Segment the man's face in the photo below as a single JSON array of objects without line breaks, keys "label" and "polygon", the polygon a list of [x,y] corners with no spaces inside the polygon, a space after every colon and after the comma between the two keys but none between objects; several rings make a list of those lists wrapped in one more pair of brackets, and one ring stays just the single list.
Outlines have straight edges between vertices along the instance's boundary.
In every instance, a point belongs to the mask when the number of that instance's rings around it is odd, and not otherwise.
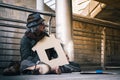
[{"label": "man's face", "polygon": [[42,32],[46,30],[45,29],[46,25],[44,23],[39,25],[35,27],[33,27],[31,28],[31,32],[37,35],[38,35]]},{"label": "man's face", "polygon": [[38,26],[34,27],[31,27],[30,30],[32,33],[36,32],[36,30],[40,27]]}]

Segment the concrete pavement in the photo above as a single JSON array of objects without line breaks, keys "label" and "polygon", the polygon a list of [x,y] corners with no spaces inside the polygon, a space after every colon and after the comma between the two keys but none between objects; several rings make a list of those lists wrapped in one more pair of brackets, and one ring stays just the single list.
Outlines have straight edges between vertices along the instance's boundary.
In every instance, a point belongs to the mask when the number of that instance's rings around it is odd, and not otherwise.
[{"label": "concrete pavement", "polygon": [[[112,74],[80,74],[80,72],[67,73],[63,73],[59,75],[54,74],[44,75],[25,75],[11,76],[2,76],[1,74],[0,79],[1,80],[120,80],[120,70],[111,70],[107,71],[103,71],[105,72],[114,73]],[[96,72],[94,71],[81,71],[84,72]]]}]

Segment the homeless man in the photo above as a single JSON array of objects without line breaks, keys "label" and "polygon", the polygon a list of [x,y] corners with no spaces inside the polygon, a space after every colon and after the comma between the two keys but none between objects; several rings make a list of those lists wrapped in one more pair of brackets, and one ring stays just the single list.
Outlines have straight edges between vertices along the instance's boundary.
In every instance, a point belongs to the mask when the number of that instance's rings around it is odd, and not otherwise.
[{"label": "homeless man", "polygon": [[[44,20],[40,15],[39,13],[33,13],[29,15],[27,21],[27,32],[26,30],[25,34],[21,40],[21,45],[20,49],[21,57],[21,65],[20,69],[23,74],[27,74],[25,73],[30,74],[28,73],[33,74],[44,74],[48,73],[52,70],[49,65],[46,64],[42,62],[40,62],[39,58],[37,54],[37,53],[32,51],[32,47],[40,40],[46,36],[48,36],[49,38],[49,36],[46,31],[46,27],[47,27],[44,22]],[[60,68],[56,67],[55,71],[52,72],[59,73],[59,69]]]},{"label": "homeless man", "polygon": [[27,20],[27,29],[22,39],[21,38],[20,47],[21,61],[20,68],[20,72],[23,74],[46,74],[51,73],[60,74],[61,72],[63,73],[76,71],[80,71],[80,69],[79,64],[73,63],[75,62],[70,62],[70,64],[61,66],[56,66],[55,68],[51,68],[49,65],[42,62],[40,60],[37,54],[37,53],[32,51],[32,47],[40,40],[46,36],[49,37],[49,36],[46,31],[46,27],[47,27],[44,22],[44,20],[40,15],[39,13],[35,12],[36,13],[29,14]]}]

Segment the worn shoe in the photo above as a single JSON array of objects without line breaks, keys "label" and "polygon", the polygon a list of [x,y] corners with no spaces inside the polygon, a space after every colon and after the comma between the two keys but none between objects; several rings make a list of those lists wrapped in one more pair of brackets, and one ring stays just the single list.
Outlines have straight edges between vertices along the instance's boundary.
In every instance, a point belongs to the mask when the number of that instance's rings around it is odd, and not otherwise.
[{"label": "worn shoe", "polygon": [[3,75],[10,76],[15,75],[19,75],[20,73],[20,63],[18,62],[14,62],[10,64],[9,67],[3,70]]}]

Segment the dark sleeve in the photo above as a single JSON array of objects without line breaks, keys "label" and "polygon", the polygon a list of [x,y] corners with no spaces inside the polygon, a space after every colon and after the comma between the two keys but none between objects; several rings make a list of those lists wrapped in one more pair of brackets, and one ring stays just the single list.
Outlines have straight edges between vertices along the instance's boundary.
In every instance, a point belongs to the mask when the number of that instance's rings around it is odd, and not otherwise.
[{"label": "dark sleeve", "polygon": [[20,46],[20,50],[21,60],[24,60],[28,58],[28,57],[32,57],[32,48],[31,50],[32,46],[32,43],[31,45],[30,39],[25,36],[23,36],[22,40],[21,38]]}]

